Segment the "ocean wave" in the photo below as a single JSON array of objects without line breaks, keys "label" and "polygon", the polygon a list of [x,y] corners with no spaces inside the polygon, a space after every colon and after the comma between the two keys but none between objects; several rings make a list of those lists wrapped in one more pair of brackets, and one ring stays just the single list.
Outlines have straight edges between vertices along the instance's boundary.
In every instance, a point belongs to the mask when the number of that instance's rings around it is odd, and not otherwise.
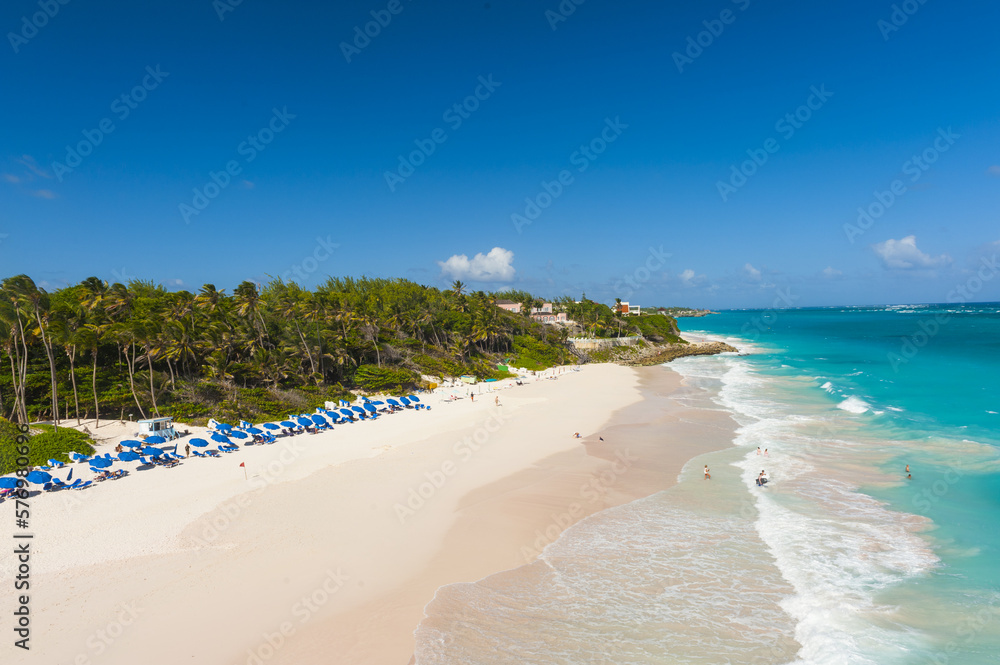
[{"label": "ocean wave", "polygon": [[862,414],[868,411],[871,407],[871,405],[857,396],[850,396],[837,405],[837,408],[855,414]]}]

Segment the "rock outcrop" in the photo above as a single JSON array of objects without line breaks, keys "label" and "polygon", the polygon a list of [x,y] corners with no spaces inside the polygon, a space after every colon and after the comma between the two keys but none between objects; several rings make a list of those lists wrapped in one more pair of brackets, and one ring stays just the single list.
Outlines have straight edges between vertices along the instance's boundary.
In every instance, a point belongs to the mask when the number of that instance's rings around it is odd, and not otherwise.
[{"label": "rock outcrop", "polygon": [[704,355],[712,355],[727,352],[738,352],[737,348],[722,342],[704,342],[700,343],[656,345],[634,350],[634,352],[615,359],[614,362],[628,366],[645,366],[662,364],[681,357]]}]

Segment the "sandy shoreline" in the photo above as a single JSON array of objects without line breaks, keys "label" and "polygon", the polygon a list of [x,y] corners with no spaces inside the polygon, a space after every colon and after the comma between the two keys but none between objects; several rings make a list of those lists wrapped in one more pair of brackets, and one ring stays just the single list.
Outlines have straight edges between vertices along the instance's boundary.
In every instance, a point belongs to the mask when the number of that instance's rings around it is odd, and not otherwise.
[{"label": "sandy shoreline", "polygon": [[[70,495],[79,505],[52,507],[62,501],[59,493],[39,498],[38,533],[59,536],[36,541],[33,653],[15,662],[147,663],[327,663],[407,663],[413,652],[413,632],[438,586],[473,580],[526,563],[570,524],[594,512],[669,487],[688,458],[729,444],[725,414],[686,407],[669,398],[678,388],[679,376],[658,367],[637,370],[602,364],[500,393],[503,406],[495,407],[492,397],[435,406],[431,413],[400,413],[378,422],[339,427],[333,434],[289,438],[288,443],[243,451],[215,460],[195,460],[176,469],[133,473],[136,477]],[[241,460],[258,480],[242,478]]]}]

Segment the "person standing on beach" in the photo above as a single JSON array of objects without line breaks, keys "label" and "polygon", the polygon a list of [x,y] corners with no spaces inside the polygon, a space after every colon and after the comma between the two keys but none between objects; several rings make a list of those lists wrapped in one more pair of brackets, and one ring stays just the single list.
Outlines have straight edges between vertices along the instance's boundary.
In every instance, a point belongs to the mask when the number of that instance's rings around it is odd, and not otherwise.
[{"label": "person standing on beach", "polygon": [[500,403],[499,396],[496,396],[495,399],[495,404],[496,406],[500,406]]},{"label": "person standing on beach", "polygon": [[190,453],[190,445],[188,444],[186,444],[185,449],[185,457],[189,457]]},{"label": "person standing on beach", "polygon": [[757,447],[757,455],[761,455],[761,451],[760,447]]},{"label": "person standing on beach", "polygon": [[711,479],[710,471],[708,466],[706,465],[705,464],[704,471],[704,479]]}]

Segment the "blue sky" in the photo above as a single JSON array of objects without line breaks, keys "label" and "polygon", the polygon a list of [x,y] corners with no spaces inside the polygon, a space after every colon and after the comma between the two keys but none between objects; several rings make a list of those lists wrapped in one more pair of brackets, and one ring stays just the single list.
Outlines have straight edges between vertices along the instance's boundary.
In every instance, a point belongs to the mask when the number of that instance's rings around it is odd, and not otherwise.
[{"label": "blue sky", "polygon": [[[790,293],[797,306],[942,301],[977,273],[989,276],[968,294],[973,300],[1000,300],[1000,279],[994,279],[993,253],[1000,253],[999,5],[987,2],[8,2],[0,9],[0,277],[25,272],[51,289],[94,275],[113,282],[135,277],[195,291],[203,282],[230,289],[242,280],[286,276],[310,287],[333,275],[400,276],[440,287],[459,277],[476,288],[515,287],[551,297],[582,292],[606,302],[618,295],[639,304],[766,308]],[[879,214],[858,225],[859,207]]]}]

